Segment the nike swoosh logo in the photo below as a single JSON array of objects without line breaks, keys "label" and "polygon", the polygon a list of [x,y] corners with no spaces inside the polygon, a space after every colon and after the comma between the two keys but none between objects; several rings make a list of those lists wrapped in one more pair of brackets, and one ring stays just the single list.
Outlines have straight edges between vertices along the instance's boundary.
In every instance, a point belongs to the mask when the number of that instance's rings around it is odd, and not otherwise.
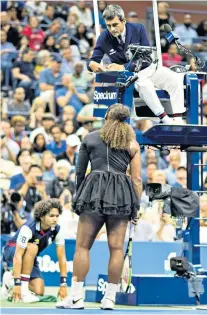
[{"label": "nike swoosh logo", "polygon": [[79,301],[83,299],[81,298],[77,300],[75,301],[76,300],[72,300],[73,304],[75,304],[79,302]]}]

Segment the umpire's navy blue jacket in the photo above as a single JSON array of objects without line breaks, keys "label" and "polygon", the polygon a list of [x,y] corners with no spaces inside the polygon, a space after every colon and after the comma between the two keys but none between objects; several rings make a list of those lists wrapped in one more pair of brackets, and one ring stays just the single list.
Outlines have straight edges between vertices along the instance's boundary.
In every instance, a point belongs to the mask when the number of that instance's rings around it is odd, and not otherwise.
[{"label": "umpire's navy blue jacket", "polygon": [[[128,68],[128,61],[125,56],[125,52],[129,44],[138,44],[141,46],[150,46],[148,38],[144,27],[142,24],[134,23],[126,23],[126,33],[125,44],[124,48],[120,45],[117,39],[107,30],[103,31],[99,37],[97,41],[96,46],[94,49],[93,55],[89,61],[94,61],[100,63],[104,55],[107,54],[113,64],[114,63],[124,65],[127,70],[132,71],[134,70],[134,64],[130,64]],[[88,70],[91,71],[90,67],[88,65]]]}]

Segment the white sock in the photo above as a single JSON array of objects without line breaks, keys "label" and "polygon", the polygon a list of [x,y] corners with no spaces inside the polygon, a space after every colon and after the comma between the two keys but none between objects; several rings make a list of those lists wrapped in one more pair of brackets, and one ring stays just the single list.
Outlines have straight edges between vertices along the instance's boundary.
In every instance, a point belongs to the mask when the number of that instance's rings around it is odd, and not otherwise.
[{"label": "white sock", "polygon": [[165,124],[172,124],[173,120],[174,119],[172,119],[167,115],[165,116],[160,120]]},{"label": "white sock", "polygon": [[73,297],[77,297],[75,298],[79,297],[79,298],[83,297],[83,288],[84,282],[80,282],[74,281],[72,279],[71,292],[71,296]]},{"label": "white sock", "polygon": [[30,275],[22,274],[21,275],[21,288],[23,293],[24,291],[24,293],[29,291],[29,287]]},{"label": "white sock", "polygon": [[115,302],[116,294],[116,293],[118,289],[118,284],[110,283],[108,283],[108,284],[104,298],[108,298]]}]

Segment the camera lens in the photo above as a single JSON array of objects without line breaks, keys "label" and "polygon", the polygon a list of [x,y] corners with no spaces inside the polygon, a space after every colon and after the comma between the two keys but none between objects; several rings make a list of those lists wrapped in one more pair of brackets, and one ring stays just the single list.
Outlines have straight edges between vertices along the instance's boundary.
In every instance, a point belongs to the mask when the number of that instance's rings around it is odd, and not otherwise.
[{"label": "camera lens", "polygon": [[13,192],[10,197],[11,201],[14,203],[16,203],[20,201],[21,199],[21,195],[17,192]]}]

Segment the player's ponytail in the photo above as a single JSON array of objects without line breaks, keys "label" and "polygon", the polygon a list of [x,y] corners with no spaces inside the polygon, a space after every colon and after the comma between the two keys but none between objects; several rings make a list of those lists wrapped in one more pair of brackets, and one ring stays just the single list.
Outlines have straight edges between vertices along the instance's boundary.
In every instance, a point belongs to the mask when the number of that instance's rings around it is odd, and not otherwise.
[{"label": "player's ponytail", "polygon": [[101,137],[103,141],[107,143],[110,148],[123,150],[127,150],[129,148],[131,140],[135,139],[135,134],[132,128],[127,122],[127,121],[130,117],[130,110],[125,106],[121,104],[115,104],[111,106],[110,106],[106,113],[104,126],[101,129]]}]

